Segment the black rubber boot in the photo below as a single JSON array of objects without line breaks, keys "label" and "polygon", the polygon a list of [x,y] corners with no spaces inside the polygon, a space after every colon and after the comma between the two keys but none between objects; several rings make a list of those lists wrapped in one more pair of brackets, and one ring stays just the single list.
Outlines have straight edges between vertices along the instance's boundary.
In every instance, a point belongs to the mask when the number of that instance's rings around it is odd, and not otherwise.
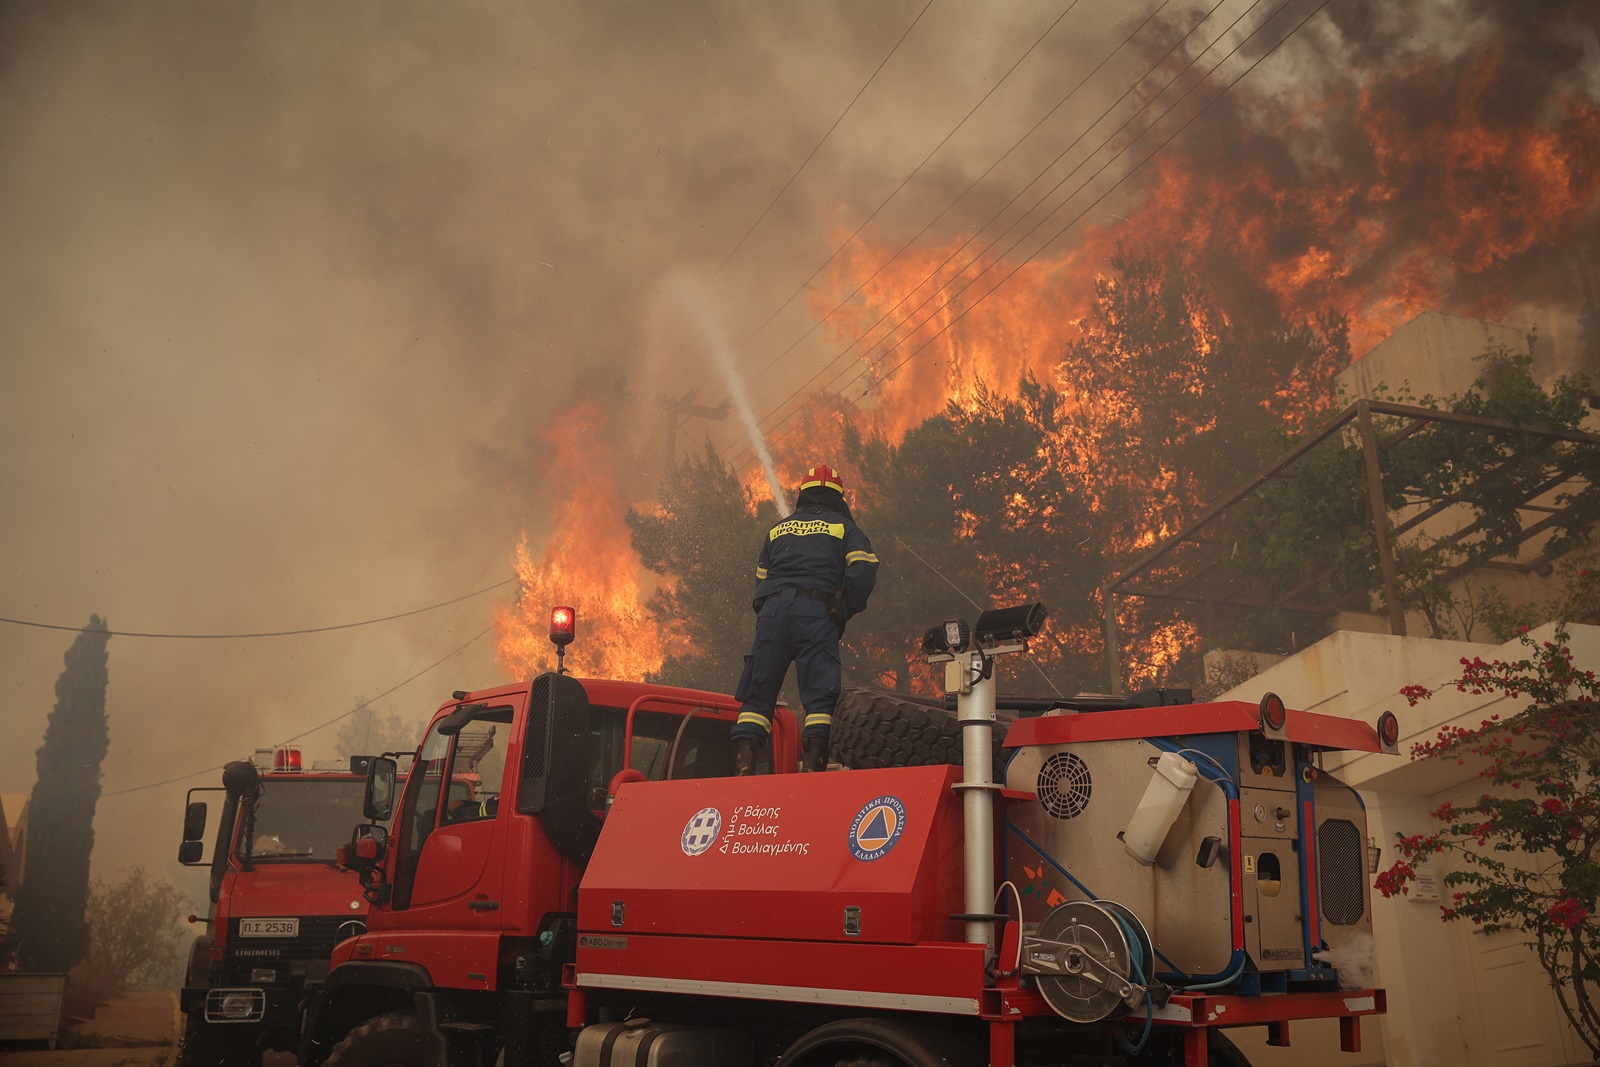
[{"label": "black rubber boot", "polygon": [[829,750],[829,737],[802,737],[802,749],[801,768],[802,772],[820,772],[826,770],[828,762]]},{"label": "black rubber boot", "polygon": [[756,748],[754,742],[748,738],[744,738],[733,741],[733,763],[735,776],[747,776],[755,773],[756,761]]}]

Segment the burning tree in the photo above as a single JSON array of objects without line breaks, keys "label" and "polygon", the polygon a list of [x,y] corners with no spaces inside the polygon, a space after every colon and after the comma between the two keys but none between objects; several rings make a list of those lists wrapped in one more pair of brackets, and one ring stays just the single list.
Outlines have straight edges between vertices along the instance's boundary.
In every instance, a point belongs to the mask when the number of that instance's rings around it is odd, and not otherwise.
[{"label": "burning tree", "polygon": [[[925,665],[913,639],[929,621],[973,614],[975,607],[1040,598],[1052,607],[1051,621],[1035,656],[1052,686],[1063,692],[1098,687],[1104,651],[1098,588],[1129,555],[1187,516],[1278,439],[1271,430],[1297,424],[1326,400],[1328,380],[1349,359],[1343,319],[1334,314],[1299,323],[1262,308],[1251,316],[1228,315],[1178,257],[1117,252],[1076,339],[1060,342],[1045,378],[1023,368],[1008,394],[974,369],[937,412],[904,429],[896,422],[903,412],[861,405],[814,405],[800,446],[786,440],[783,459],[792,467],[841,454],[852,477],[850,496],[883,564],[871,607],[847,632],[843,663],[853,683],[907,689]],[[711,451],[681,467],[656,508],[632,511],[633,550],[665,583],[649,604],[669,652],[660,678],[723,690],[737,679],[756,548],[765,526],[756,516],[755,498]],[[1193,642],[1194,625],[1171,612],[1127,608],[1135,673],[1164,682]]]},{"label": "burning tree", "polygon": [[[1083,192],[1027,197],[937,245],[901,245],[901,234],[869,228],[845,242],[811,301],[839,352],[816,372],[817,392],[800,391],[761,420],[785,472],[834,456],[857,465],[851,494],[885,564],[873,609],[850,627],[845,663],[854,680],[904,686],[918,668],[903,633],[948,610],[972,610],[936,570],[981,602],[1038,581],[1054,589],[1048,648],[1055,680],[1069,683],[1103,654],[1097,585],[1277,455],[1283,428],[1295,429],[1327,410],[1329,377],[1400,324],[1429,308],[1500,320],[1524,305],[1561,301],[1573,252],[1594,247],[1600,186],[1600,110],[1583,77],[1588,7],[1568,0],[1540,19],[1501,18],[1480,3],[1459,48],[1417,53],[1429,5],[1332,5],[1325,16],[1333,36],[1298,55],[1318,98],[1246,81],[1207,104],[1203,120],[1117,184],[1104,214],[1036,242],[1030,235]],[[588,398],[565,414],[550,441],[573,484],[541,545],[518,556],[525,600],[498,619],[501,663],[516,674],[548,665],[543,612],[582,596],[578,669],[623,678],[654,674],[726,689],[736,675],[737,638],[723,647],[751,552],[739,538],[756,511],[761,477],[732,464],[745,493],[717,490],[636,508],[630,549],[615,477],[595,466],[599,435],[578,436],[597,421]],[[1114,611],[1128,673],[1145,683],[1189,678],[1199,621],[1182,612],[1120,601]],[[995,550],[1048,542],[1052,523],[1080,524],[1080,504],[1089,510],[1056,575],[1008,573]],[[940,478],[938,468],[983,471],[961,448],[990,446],[1000,433],[1005,449],[1036,441],[1013,500],[997,491],[1019,469],[1009,451],[982,488]],[[1029,378],[1051,393],[1048,419],[1028,428],[996,403],[1035,404],[1011,385]],[[1026,175],[997,173],[980,194],[997,202]],[[652,583],[635,581],[644,555],[665,593],[637,611]],[[616,646],[601,649],[587,634],[620,634]],[[956,485],[968,499],[953,509],[942,499]],[[1585,310],[1586,343],[1593,352],[1595,314]],[[1425,566],[1414,593],[1432,597]]]},{"label": "burning tree", "polygon": [[[1444,921],[1469,920],[1491,931],[1518,927],[1528,935],[1567,1017],[1593,1054],[1600,1055],[1600,1006],[1593,1001],[1593,983],[1600,982],[1600,855],[1600,718],[1594,705],[1600,686],[1594,670],[1575,664],[1565,624],[1558,624],[1551,640],[1535,641],[1524,628],[1525,657],[1514,661],[1463,659],[1461,676],[1452,683],[1458,691],[1530,699],[1526,709],[1508,718],[1493,716],[1473,728],[1446,726],[1433,741],[1414,746],[1412,759],[1452,758],[1480,763],[1486,790],[1474,804],[1456,807],[1448,802],[1432,813],[1442,826],[1434,832],[1400,839],[1397,847],[1404,858],[1378,876],[1377,887],[1386,897],[1407,892],[1418,860],[1441,853],[1457,854],[1466,865],[1445,875],[1442,883],[1454,890],[1450,903],[1441,907]],[[1437,690],[1411,685],[1402,691],[1413,706]],[[1600,584],[1600,574],[1587,573],[1590,584]]]}]

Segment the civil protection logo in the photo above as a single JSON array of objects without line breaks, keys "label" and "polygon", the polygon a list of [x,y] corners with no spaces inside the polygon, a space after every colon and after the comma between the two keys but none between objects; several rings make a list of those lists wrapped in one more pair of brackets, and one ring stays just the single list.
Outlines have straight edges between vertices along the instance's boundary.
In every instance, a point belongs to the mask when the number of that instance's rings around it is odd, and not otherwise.
[{"label": "civil protection logo", "polygon": [[848,842],[852,855],[860,861],[872,861],[880,858],[892,849],[898,841],[904,829],[906,817],[905,807],[898,797],[884,795],[870,801],[859,810],[850,827]]},{"label": "civil protection logo", "polygon": [[722,826],[722,815],[716,807],[706,807],[695,813],[686,824],[681,837],[681,849],[687,856],[697,856],[705,852],[716,840]]}]

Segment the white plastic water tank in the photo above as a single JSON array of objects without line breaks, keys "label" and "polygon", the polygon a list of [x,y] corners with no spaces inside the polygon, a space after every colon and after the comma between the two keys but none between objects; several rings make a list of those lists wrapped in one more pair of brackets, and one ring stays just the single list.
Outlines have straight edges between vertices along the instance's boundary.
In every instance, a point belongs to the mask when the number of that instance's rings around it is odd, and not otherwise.
[{"label": "white plastic water tank", "polygon": [[1128,852],[1143,865],[1150,866],[1191,793],[1198,778],[1197,765],[1176,753],[1164,752],[1157,761],[1151,780],[1131,820],[1121,836]]}]

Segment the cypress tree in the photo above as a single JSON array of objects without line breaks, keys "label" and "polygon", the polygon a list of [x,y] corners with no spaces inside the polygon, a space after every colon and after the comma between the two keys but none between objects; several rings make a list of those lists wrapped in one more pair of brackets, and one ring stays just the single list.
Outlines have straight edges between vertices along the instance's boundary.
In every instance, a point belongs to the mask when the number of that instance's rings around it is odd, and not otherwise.
[{"label": "cypress tree", "polygon": [[86,955],[89,939],[87,908],[94,811],[101,792],[101,764],[109,746],[106,707],[108,631],[105,621],[94,614],[66,653],[64,669],[56,682],[56,704],[48,719],[44,740],[37,752],[37,776],[28,805],[28,844],[26,865],[16,899],[9,939],[19,964],[26,970],[66,972]]}]

